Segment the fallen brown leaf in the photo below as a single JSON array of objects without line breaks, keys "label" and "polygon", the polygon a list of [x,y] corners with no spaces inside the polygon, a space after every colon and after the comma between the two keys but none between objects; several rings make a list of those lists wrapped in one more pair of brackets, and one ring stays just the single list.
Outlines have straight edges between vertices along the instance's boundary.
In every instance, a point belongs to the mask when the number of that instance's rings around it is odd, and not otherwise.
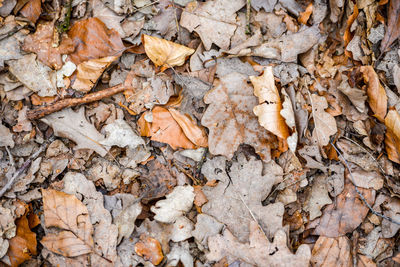
[{"label": "fallen brown leaf", "polygon": [[313,6],[311,2],[307,7],[305,11],[299,14],[301,15],[298,17],[298,21],[303,24],[307,24],[308,21],[313,11]]},{"label": "fallen brown leaf", "polygon": [[32,257],[32,255],[36,255],[36,245],[37,247],[36,234],[31,231],[28,220],[25,213],[21,218],[16,220],[17,231],[16,232],[16,236],[9,240],[9,246],[8,255],[10,259],[11,265],[12,267],[16,267]]},{"label": "fallen brown leaf", "polygon": [[88,18],[74,23],[67,35],[73,40],[75,47],[74,53],[70,54],[69,57],[74,64],[78,65],[83,62],[92,59],[96,59],[111,56],[120,56],[125,48],[119,35],[115,30],[107,28],[103,22],[97,18]]},{"label": "fallen brown leaf", "polygon": [[186,58],[195,52],[195,50],[191,48],[163,39],[143,34],[142,37],[142,42],[144,46],[145,51],[147,55],[152,61],[156,66],[161,66],[162,71],[168,68],[176,66],[180,66],[184,64]]},{"label": "fallen brown leaf", "polygon": [[176,121],[168,110],[162,107],[157,106],[152,109],[152,122],[150,123],[146,121],[145,116],[148,113],[143,113],[138,122],[139,127],[141,135],[151,137],[151,140],[169,144],[174,150],[180,147],[188,149],[193,149],[197,146],[189,140],[180,126]]},{"label": "fallen brown leaf", "polygon": [[387,129],[385,136],[385,145],[386,151],[388,155],[388,158],[393,161],[400,164],[400,114],[395,110],[390,109],[385,119],[385,125]]},{"label": "fallen brown leaf", "polygon": [[334,238],[320,236],[314,246],[311,259],[312,266],[318,267],[321,266],[334,266],[349,267],[353,266],[353,261],[351,252],[351,243],[349,239],[345,236]]},{"label": "fallen brown leaf", "polygon": [[60,254],[66,257],[75,257],[81,255],[87,254],[93,251],[94,244],[92,236],[93,232],[93,227],[90,221],[89,215],[86,206],[73,195],[51,189],[42,189],[43,201],[44,217],[46,227],[57,227],[64,230],[58,234],[48,233],[41,241],[42,245],[54,253]]},{"label": "fallen brown leaf", "polygon": [[162,251],[161,246],[159,241],[149,236],[145,235],[141,235],[140,240],[142,241],[137,242],[135,245],[135,252],[146,260],[151,262],[154,266],[160,264],[164,257]]},{"label": "fallen brown leaf", "polygon": [[254,93],[258,98],[259,105],[254,107],[253,112],[258,118],[260,125],[282,139],[286,139],[289,135],[289,131],[284,119],[279,112],[282,110],[282,104],[279,93],[275,85],[273,71],[272,67],[267,67],[262,75],[257,77],[255,76],[251,76],[249,77],[254,87]]},{"label": "fallen brown leaf", "polygon": [[363,75],[364,81],[367,85],[367,93],[370,107],[375,114],[375,116],[379,121],[383,122],[387,112],[387,101],[388,99],[384,88],[380,83],[379,78],[372,66],[361,66],[360,71]]},{"label": "fallen brown leaf", "polygon": [[86,92],[90,91],[104,71],[108,66],[118,58],[117,56],[109,56],[107,57],[101,58],[88,60],[81,63],[77,66],[77,70],[76,79],[71,87],[77,91]]},{"label": "fallen brown leaf", "polygon": [[400,35],[400,0],[390,0],[388,14],[388,20],[386,29],[384,37],[382,41],[381,40],[381,45],[380,49],[381,53],[387,52],[388,49],[391,45]]},{"label": "fallen brown leaf", "polygon": [[41,13],[41,0],[31,0],[26,3],[26,4],[20,11],[20,13],[30,21],[35,24],[39,17]]},{"label": "fallen brown leaf", "polygon": [[57,70],[61,68],[63,64],[61,56],[64,54],[69,54],[73,52],[75,48],[73,42],[67,35],[63,35],[60,45],[56,47],[53,46],[54,29],[55,30],[54,24],[50,22],[46,22],[38,25],[36,30],[34,34],[28,35],[25,39],[22,49],[28,52],[33,52],[37,54],[37,58],[43,63],[52,68]]}]

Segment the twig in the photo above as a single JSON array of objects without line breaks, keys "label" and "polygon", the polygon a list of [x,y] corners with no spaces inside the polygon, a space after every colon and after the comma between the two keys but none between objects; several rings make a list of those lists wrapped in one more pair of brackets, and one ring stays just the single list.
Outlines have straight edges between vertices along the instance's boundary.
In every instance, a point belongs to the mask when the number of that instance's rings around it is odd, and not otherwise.
[{"label": "twig", "polygon": [[373,214],[377,216],[387,220],[392,223],[399,225],[400,225],[400,222],[397,221],[389,217],[385,216],[385,215],[374,210],[371,206],[366,200],[359,190],[357,185],[355,184],[355,180],[353,176],[350,168],[346,160],[342,154],[333,143],[334,142],[329,142],[336,151],[342,160],[348,170],[350,175],[351,181],[353,184],[357,193],[363,202]]},{"label": "twig", "polygon": [[28,169],[34,159],[36,159],[39,155],[39,154],[43,152],[47,146],[48,143],[53,141],[53,138],[50,138],[49,140],[42,145],[41,146],[35,153],[30,156],[28,160],[23,163],[23,164],[14,174],[8,181],[4,187],[0,189],[0,197],[2,197],[13,185],[17,179],[18,178]]},{"label": "twig", "polygon": [[251,0],[247,0],[246,3],[246,28],[245,33],[247,34],[251,34],[250,22],[251,6]]},{"label": "twig", "polygon": [[122,83],[113,87],[96,92],[88,94],[81,98],[73,98],[63,99],[47,106],[40,107],[32,110],[27,111],[27,119],[32,120],[38,119],[55,112],[62,110],[62,109],[79,105],[89,103],[100,100],[121,92],[127,88]]}]

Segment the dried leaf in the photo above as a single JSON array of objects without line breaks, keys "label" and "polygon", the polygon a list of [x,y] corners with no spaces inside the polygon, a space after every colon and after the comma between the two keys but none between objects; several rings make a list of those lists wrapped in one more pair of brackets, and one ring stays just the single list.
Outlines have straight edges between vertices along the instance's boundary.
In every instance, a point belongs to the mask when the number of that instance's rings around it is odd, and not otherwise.
[{"label": "dried leaf", "polygon": [[156,66],[161,66],[162,70],[176,66],[180,66],[184,64],[186,58],[195,52],[195,50],[179,44],[159,38],[143,34],[142,37],[142,42],[144,46],[146,54],[152,61]]},{"label": "dried leaf", "polygon": [[103,3],[102,1],[98,0],[93,0],[91,2],[93,10],[93,17],[100,19],[107,27],[107,28],[112,29],[118,32],[119,36],[122,38],[126,37],[125,31],[124,31],[122,26],[121,23],[124,19],[124,16],[120,16],[106,6],[105,3],[109,3],[107,2]]},{"label": "dried leaf", "polygon": [[104,137],[97,131],[95,127],[86,120],[84,112],[85,108],[81,107],[76,113],[70,108],[48,115],[41,120],[46,123],[50,125],[53,129],[55,135],[73,140],[77,145],[74,149],[82,149],[82,148],[95,150],[99,155],[104,156],[106,155],[107,151],[99,142],[103,141]]},{"label": "dried leaf", "polygon": [[[338,195],[334,203],[327,206],[323,211],[323,215],[309,224],[308,228],[315,228],[313,232],[316,235],[322,235],[328,237],[339,237],[351,232],[359,226],[366,216],[369,211],[368,207],[361,201],[352,183],[349,179],[345,179],[345,184],[344,189],[341,194]],[[375,200],[375,190],[359,188],[359,190],[366,200],[369,205],[373,204]]]},{"label": "dried leaf", "polygon": [[333,116],[326,112],[325,110],[328,106],[327,100],[323,97],[321,97],[315,94],[311,94],[311,101],[313,113],[315,127],[312,135],[313,138],[320,147],[325,146],[329,143],[330,136],[336,133],[337,129],[336,122]]},{"label": "dried leaf", "polygon": [[387,52],[389,48],[395,40],[399,38],[400,34],[400,1],[398,0],[390,0],[388,14],[388,19],[386,31],[383,40],[382,40],[380,49],[381,53]]},{"label": "dried leaf", "polygon": [[16,236],[9,240],[9,248],[8,255],[10,259],[11,265],[13,267],[19,266],[21,264],[32,257],[32,255],[36,255],[36,245],[37,247],[36,234],[31,231],[28,220],[25,213],[21,218],[16,220],[17,231],[16,232]]},{"label": "dried leaf", "polygon": [[12,148],[13,148],[15,144],[13,139],[13,135],[7,127],[5,126],[0,122],[0,137],[1,135],[0,143],[0,147],[8,146]]},{"label": "dried leaf", "polygon": [[262,201],[267,197],[274,185],[282,181],[282,177],[279,173],[282,171],[279,166],[271,162],[266,166],[263,174],[263,162],[252,157],[248,161],[243,154],[238,154],[238,162],[233,162],[229,173],[226,173],[226,159],[223,157],[216,157],[205,162],[202,168],[203,175],[209,180],[219,180],[218,186],[214,187],[204,186],[203,191],[209,201],[202,208],[203,212],[214,217],[219,221],[227,225],[231,232],[242,242],[247,242],[249,237],[248,226],[248,221],[253,220],[252,215],[255,217],[269,237],[273,237],[274,233],[282,227],[282,218],[284,211],[283,203],[278,202],[265,206],[262,205]]},{"label": "dried leaf", "polygon": [[252,76],[249,77],[254,87],[254,93],[258,98],[259,105],[254,107],[253,112],[258,118],[259,124],[280,138],[285,139],[289,136],[289,131],[284,119],[280,113],[282,109],[282,105],[278,90],[276,89],[273,73],[273,67],[267,67],[264,71],[263,75],[258,77]]},{"label": "dried leaf", "polygon": [[271,146],[274,146],[274,137],[269,134],[265,129],[259,125],[257,118],[252,111],[258,102],[253,93],[253,88],[247,84],[247,76],[236,72],[233,72],[221,77],[219,82],[216,82],[214,88],[205,94],[204,102],[209,105],[202,118],[201,123],[209,129],[209,135],[208,142],[210,152],[215,155],[224,155],[230,159],[240,144],[248,144],[253,146],[258,154],[264,159],[269,159]]},{"label": "dried leaf", "polygon": [[73,195],[51,189],[42,189],[43,201],[43,205],[46,227],[57,227],[67,231],[62,231],[58,234],[47,234],[41,241],[42,245],[53,252],[60,254],[67,257],[74,257],[92,252],[94,244],[92,236],[93,232],[93,227],[90,221],[89,214],[86,206]]},{"label": "dried leaf", "polygon": [[372,66],[361,66],[360,71],[363,75],[364,81],[367,85],[367,93],[369,101],[369,104],[376,117],[379,121],[383,122],[387,112],[387,101],[388,99],[384,88],[380,83],[379,78]]},{"label": "dried leaf", "polygon": [[[21,53],[21,43],[28,33],[24,30],[16,31],[22,26],[17,24],[15,17],[9,16],[2,22],[2,26],[0,31],[0,35],[2,38],[0,41],[0,67],[3,68],[4,66],[4,61],[15,59],[19,59],[23,57]],[[15,34],[11,33],[17,31]]]},{"label": "dried leaf", "polygon": [[135,245],[135,251],[139,256],[144,257],[145,260],[150,261],[153,265],[157,265],[160,264],[164,257],[162,251],[159,241],[151,237],[146,235],[142,235],[140,239],[142,240],[138,242]]},{"label": "dried leaf", "polygon": [[386,151],[388,155],[388,158],[393,161],[400,164],[400,114],[395,110],[390,109],[385,119],[385,125],[387,129],[385,136],[385,145]]},{"label": "dried leaf", "polygon": [[282,230],[277,231],[274,236],[274,240],[271,244],[268,239],[260,229],[259,225],[255,221],[250,221],[250,232],[249,243],[240,243],[234,235],[226,228],[221,236],[221,234],[208,238],[208,244],[210,252],[206,255],[207,259],[213,261],[219,261],[224,257],[228,257],[228,263],[232,264],[235,260],[240,259],[254,266],[293,266],[293,262],[298,266],[309,266],[309,262],[311,257],[311,253],[309,247],[303,244],[297,250],[295,255],[287,248],[287,237],[284,231]]},{"label": "dried leaf", "polygon": [[27,2],[27,3],[20,11],[21,14],[34,24],[35,24],[39,17],[41,13],[41,0],[31,0]]},{"label": "dried leaf", "polygon": [[23,58],[16,60],[10,60],[6,63],[9,65],[9,69],[12,74],[18,78],[18,80],[31,90],[38,93],[39,96],[52,96],[57,94],[56,83],[56,73],[48,67],[36,60],[36,55],[32,53],[24,56]]},{"label": "dried leaf", "polygon": [[107,28],[103,22],[97,18],[88,18],[74,23],[67,35],[73,40],[75,47],[74,53],[70,54],[69,57],[74,64],[78,66],[81,63],[93,59],[97,59],[112,56],[120,57],[125,48],[119,35],[116,31]]},{"label": "dried leaf", "polygon": [[145,117],[147,113],[144,113],[141,117],[138,122],[140,130],[140,134],[143,136],[149,136],[152,140],[169,144],[174,150],[180,147],[188,149],[193,149],[197,146],[191,142],[186,136],[182,129],[172,116],[170,112],[167,109],[157,106],[151,111],[152,117],[152,122],[150,123],[146,121]]},{"label": "dried leaf", "polygon": [[37,57],[41,62],[50,67],[57,70],[61,68],[63,64],[61,56],[63,54],[71,54],[74,50],[74,45],[71,39],[67,35],[63,35],[62,38],[61,43],[56,47],[53,46],[54,40],[53,41],[55,27],[53,23],[47,22],[38,25],[36,30],[34,34],[29,35],[25,38],[23,46],[23,50],[29,52],[33,52],[37,54]]},{"label": "dried leaf", "polygon": [[195,121],[188,116],[181,113],[177,110],[172,108],[167,109],[171,114],[175,121],[177,122],[188,139],[197,146],[200,147],[207,147],[208,145],[207,135],[204,129],[204,128],[198,126]]},{"label": "dried leaf", "polygon": [[351,243],[349,239],[345,236],[334,238],[320,236],[314,246],[312,252],[312,256],[311,260],[312,266],[336,266],[349,267],[353,266],[352,252],[351,247]]},{"label": "dried leaf", "polygon": [[307,196],[307,198],[304,204],[304,210],[309,212],[309,219],[312,220],[322,215],[321,209],[326,205],[333,203],[329,196],[328,191],[328,183],[326,175],[315,175],[312,187]]},{"label": "dried leaf", "polygon": [[103,58],[93,59],[80,63],[77,67],[77,72],[76,79],[72,85],[73,89],[83,92],[87,92],[91,90],[93,86],[97,83],[97,81],[107,67],[119,57],[115,56],[109,56]]},{"label": "dried leaf", "polygon": [[303,24],[307,24],[308,21],[313,11],[313,6],[311,2],[307,7],[305,11],[299,14],[301,15],[298,17],[298,21]]},{"label": "dried leaf", "polygon": [[137,136],[129,125],[125,120],[119,119],[103,127],[103,130],[106,134],[106,138],[102,141],[100,141],[100,144],[110,147],[115,145],[121,147],[128,147],[133,150],[140,145],[145,145],[144,141],[141,137]]},{"label": "dried leaf", "polygon": [[233,1],[227,0],[213,0],[202,3],[196,2],[189,3],[186,7],[181,16],[180,24],[191,32],[195,31],[200,37],[206,50],[210,50],[213,43],[225,50],[229,50],[231,38],[237,29],[236,20],[236,12],[242,8],[245,4],[244,0]]}]

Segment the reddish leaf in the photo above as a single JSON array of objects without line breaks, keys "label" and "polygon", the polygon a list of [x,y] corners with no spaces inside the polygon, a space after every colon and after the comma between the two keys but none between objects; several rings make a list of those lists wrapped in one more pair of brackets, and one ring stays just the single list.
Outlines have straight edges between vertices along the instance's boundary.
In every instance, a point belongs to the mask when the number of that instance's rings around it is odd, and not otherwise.
[{"label": "reddish leaf", "polygon": [[20,13],[30,21],[33,23],[36,23],[41,13],[41,0],[30,0],[20,11]]}]

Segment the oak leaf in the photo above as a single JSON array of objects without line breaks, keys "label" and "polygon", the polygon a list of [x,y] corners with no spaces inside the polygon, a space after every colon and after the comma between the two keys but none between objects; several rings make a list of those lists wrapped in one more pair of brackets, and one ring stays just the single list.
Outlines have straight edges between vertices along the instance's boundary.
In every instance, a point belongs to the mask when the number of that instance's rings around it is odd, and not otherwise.
[{"label": "oak leaf", "polygon": [[388,155],[388,158],[393,161],[400,164],[400,114],[395,110],[389,110],[389,111],[385,119],[385,125],[387,129],[385,136],[385,145],[386,151]]},{"label": "oak leaf", "polygon": [[289,131],[284,119],[280,113],[282,109],[282,104],[279,93],[275,85],[272,67],[267,67],[262,75],[257,77],[253,76],[249,77],[254,87],[254,93],[258,99],[259,105],[255,106],[253,110],[254,114],[258,117],[258,120],[261,126],[262,126],[280,138],[285,139],[289,136]]},{"label": "oak leaf", "polygon": [[383,40],[382,40],[380,49],[381,53],[382,53],[386,52],[391,45],[396,39],[400,37],[400,1],[398,0],[390,0],[388,14],[388,21],[387,26]]},{"label": "oak leaf", "polygon": [[54,32],[55,28],[53,23],[47,22],[38,25],[35,33],[27,36],[24,41],[23,50],[29,52],[33,52],[37,54],[37,58],[43,63],[52,68],[57,70],[61,68],[63,64],[61,56],[63,54],[71,54],[74,50],[74,45],[71,39],[67,35],[63,35],[62,38],[61,43],[56,47],[53,46],[53,42]]},{"label": "oak leaf", "polygon": [[46,248],[58,254],[68,257],[73,257],[86,254],[92,252],[94,244],[92,236],[93,232],[93,227],[91,223],[88,211],[85,205],[73,195],[51,189],[42,189],[43,200],[43,204],[45,224],[46,227],[57,227],[64,230],[57,234],[50,233],[44,236],[41,242]]},{"label": "oak leaf", "polygon": [[360,71],[363,75],[364,81],[367,85],[367,89],[368,101],[370,106],[376,117],[379,121],[383,122],[387,111],[387,102],[388,100],[385,89],[384,89],[379,80],[379,78],[372,66],[361,66]]},{"label": "oak leaf", "polygon": [[163,39],[143,34],[142,37],[142,42],[144,46],[145,51],[147,55],[156,66],[161,66],[161,69],[164,70],[168,68],[176,66],[180,66],[184,64],[186,58],[195,52],[195,50],[191,48]]},{"label": "oak leaf", "polygon": [[312,135],[314,140],[316,140],[317,144],[322,147],[328,145],[330,136],[337,132],[337,127],[336,122],[333,116],[326,112],[325,110],[328,106],[327,100],[324,97],[313,94],[311,96],[312,111],[314,119],[315,128]]},{"label": "oak leaf", "polygon": [[107,67],[119,57],[115,56],[109,56],[104,58],[92,59],[81,63],[77,66],[77,70],[76,79],[71,87],[74,89],[83,92],[87,92],[91,90],[93,86],[97,83],[97,81]]},{"label": "oak leaf", "polygon": [[215,155],[222,155],[231,158],[240,144],[248,144],[253,146],[258,154],[264,159],[270,158],[270,150],[274,143],[274,137],[268,133],[265,129],[259,125],[257,118],[252,111],[254,107],[259,103],[253,93],[253,88],[247,82],[247,76],[238,72],[233,72],[219,78],[221,79],[215,82],[214,88],[205,94],[204,98],[204,102],[209,105],[202,118],[201,123],[209,129],[208,143],[210,152]]}]

